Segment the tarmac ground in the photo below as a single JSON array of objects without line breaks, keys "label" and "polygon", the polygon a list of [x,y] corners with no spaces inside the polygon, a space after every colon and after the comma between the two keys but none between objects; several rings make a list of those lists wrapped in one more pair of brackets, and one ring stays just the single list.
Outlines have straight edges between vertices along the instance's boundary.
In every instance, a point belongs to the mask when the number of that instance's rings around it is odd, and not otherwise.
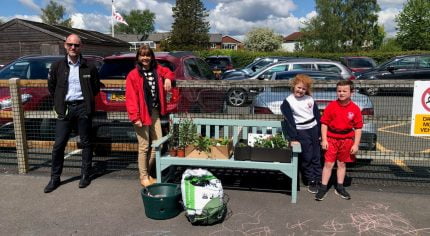
[{"label": "tarmac ground", "polygon": [[332,187],[323,202],[315,201],[313,195],[306,191],[306,187],[301,186],[296,204],[292,204],[290,195],[284,191],[272,191],[228,188],[224,190],[229,198],[227,216],[223,222],[210,226],[193,226],[187,220],[184,212],[173,218],[166,220],[152,220],[145,215],[144,207],[140,193],[141,188],[136,178],[113,178],[109,176],[102,176],[93,180],[90,186],[84,189],[78,189],[79,176],[62,176],[62,186],[50,194],[43,193],[43,189],[49,180],[48,176],[34,175],[0,174],[0,235],[169,235],[256,235],[260,236],[279,235],[430,235],[430,189],[418,187],[353,184],[347,188],[352,196],[352,200],[344,200],[335,194]]}]

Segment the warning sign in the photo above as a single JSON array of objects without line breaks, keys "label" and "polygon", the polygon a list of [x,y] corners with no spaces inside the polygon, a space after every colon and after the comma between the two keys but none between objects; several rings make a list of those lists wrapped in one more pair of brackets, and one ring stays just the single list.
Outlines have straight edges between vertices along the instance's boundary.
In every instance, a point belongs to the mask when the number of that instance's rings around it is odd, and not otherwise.
[{"label": "warning sign", "polygon": [[426,135],[430,135],[430,114],[426,115],[422,114],[418,114],[415,116],[415,120],[414,133],[417,134]]},{"label": "warning sign", "polygon": [[416,136],[430,136],[430,81],[415,81],[414,88],[413,105],[412,110],[411,135]]}]

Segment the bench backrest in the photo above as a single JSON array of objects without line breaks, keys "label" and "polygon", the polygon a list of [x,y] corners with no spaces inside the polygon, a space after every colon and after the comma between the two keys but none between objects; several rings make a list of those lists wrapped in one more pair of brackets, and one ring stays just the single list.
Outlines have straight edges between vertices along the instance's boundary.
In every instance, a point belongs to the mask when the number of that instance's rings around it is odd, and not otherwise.
[{"label": "bench backrest", "polygon": [[[232,119],[222,119],[200,118],[192,118],[193,123],[197,126],[197,133],[203,136],[217,138],[221,137],[228,138],[233,138],[233,142],[234,146],[240,139],[248,139],[248,133],[273,134],[282,133],[281,125],[281,121],[265,120]],[[182,118],[174,117],[171,118],[174,124],[179,124]]]}]

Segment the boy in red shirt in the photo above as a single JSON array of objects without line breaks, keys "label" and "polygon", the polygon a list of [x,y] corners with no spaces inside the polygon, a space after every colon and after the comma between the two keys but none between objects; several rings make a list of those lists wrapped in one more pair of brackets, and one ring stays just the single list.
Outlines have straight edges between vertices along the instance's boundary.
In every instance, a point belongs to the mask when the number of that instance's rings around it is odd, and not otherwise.
[{"label": "boy in red shirt", "polygon": [[327,106],[321,119],[321,141],[322,149],[326,150],[324,155],[325,161],[322,176],[322,182],[315,196],[315,200],[322,201],[326,195],[328,190],[327,187],[335,162],[337,162],[337,185],[335,189],[335,193],[344,199],[351,199],[350,195],[345,189],[343,185],[346,172],[346,162],[354,162],[356,154],[358,150],[362,132],[363,121],[360,108],[350,99],[353,91],[353,82],[348,80],[344,80],[337,83],[336,88],[337,100],[333,101]]}]

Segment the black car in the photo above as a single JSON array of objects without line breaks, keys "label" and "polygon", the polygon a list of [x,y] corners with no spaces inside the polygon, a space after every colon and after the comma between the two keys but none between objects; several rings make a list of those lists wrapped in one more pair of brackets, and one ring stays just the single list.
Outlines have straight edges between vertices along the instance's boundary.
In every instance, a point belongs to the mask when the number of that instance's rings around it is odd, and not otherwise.
[{"label": "black car", "polygon": [[286,57],[276,56],[272,56],[270,57],[256,58],[253,62],[244,67],[240,69],[226,70],[222,75],[222,79],[225,79],[233,77],[240,76],[244,77],[258,71],[264,67],[270,64],[295,58],[296,57]]},{"label": "black car", "polygon": [[[418,80],[426,80],[430,79],[430,54],[422,54],[420,55],[409,55],[399,56],[395,57],[373,69],[363,72],[357,75],[357,79],[362,80],[411,80],[413,81]],[[370,95],[375,95],[383,91],[396,91],[403,90],[401,91],[411,92],[413,88],[388,87],[377,87],[374,86],[370,87],[361,89],[361,91]]]},{"label": "black car", "polygon": [[205,60],[211,68],[217,79],[220,79],[222,74],[226,71],[228,70],[232,70],[234,68],[232,60],[230,56],[210,56],[205,59]]}]

